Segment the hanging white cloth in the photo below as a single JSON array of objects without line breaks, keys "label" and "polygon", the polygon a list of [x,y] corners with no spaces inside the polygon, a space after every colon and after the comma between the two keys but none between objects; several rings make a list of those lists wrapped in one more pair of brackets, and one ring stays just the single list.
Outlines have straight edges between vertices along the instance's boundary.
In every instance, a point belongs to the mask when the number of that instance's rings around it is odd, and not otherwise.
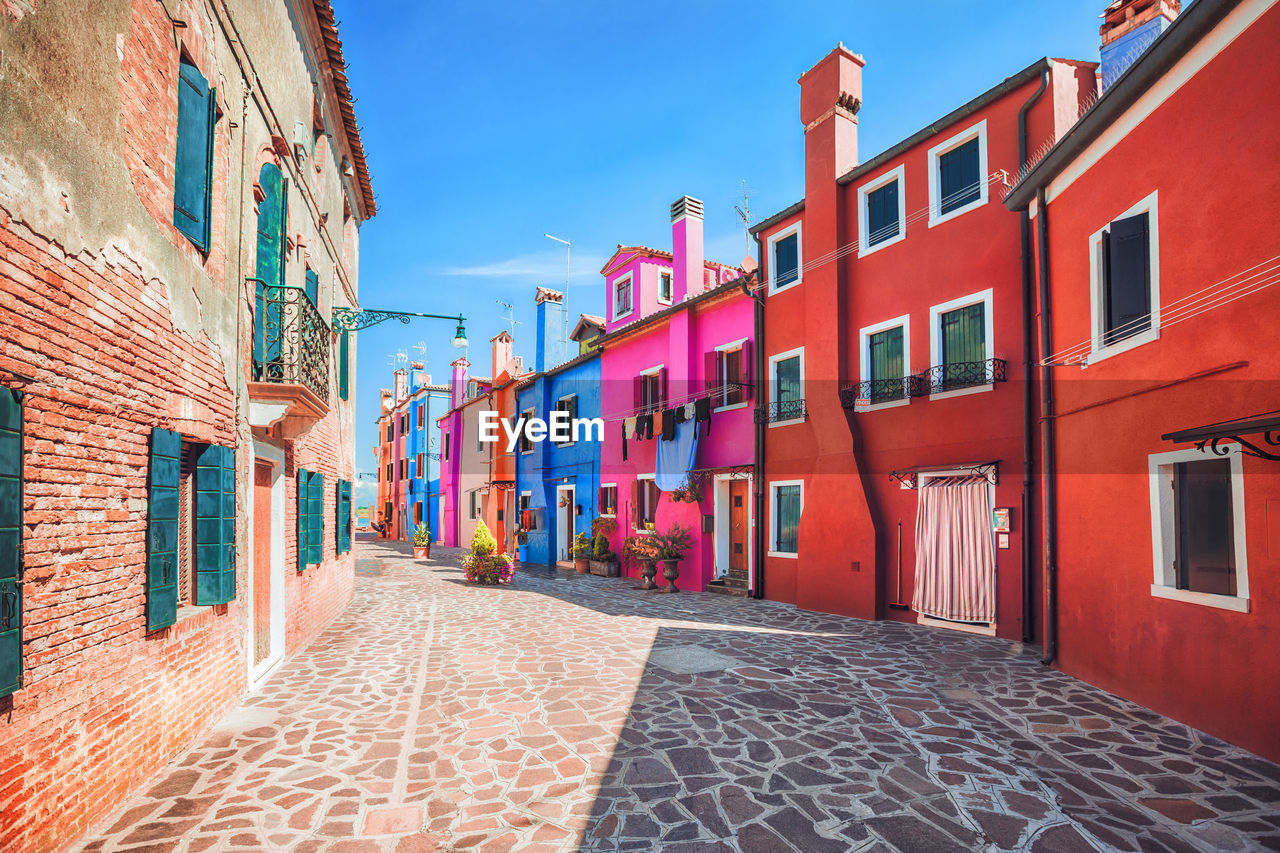
[{"label": "hanging white cloth", "polygon": [[918,613],[950,620],[991,623],[995,621],[995,559],[992,538],[992,515],[986,478],[959,477],[932,479],[919,489],[916,532],[916,571],[912,606]]}]

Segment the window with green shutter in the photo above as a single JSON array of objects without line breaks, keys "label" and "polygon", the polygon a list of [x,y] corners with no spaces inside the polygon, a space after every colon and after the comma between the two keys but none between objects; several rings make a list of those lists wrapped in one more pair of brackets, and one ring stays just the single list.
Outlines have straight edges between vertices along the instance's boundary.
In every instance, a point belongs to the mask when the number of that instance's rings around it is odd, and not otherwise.
[{"label": "window with green shutter", "polygon": [[940,196],[939,200],[940,214],[945,214],[981,199],[983,179],[980,166],[980,142],[978,138],[974,138],[940,155],[938,161]]},{"label": "window with green shutter", "polygon": [[202,252],[208,252],[211,212],[214,128],[216,120],[216,105],[215,92],[195,66],[183,58],[180,63],[178,94],[178,117],[173,223]]},{"label": "window with green shutter", "polygon": [[336,524],[335,528],[336,550],[339,555],[349,552],[351,548],[351,482],[343,480],[339,480],[336,485]]},{"label": "window with green shutter", "polygon": [[941,331],[942,385],[943,390],[975,384],[974,377],[980,374],[986,376],[985,363],[987,359],[985,303],[974,304],[940,314]]},{"label": "window with green shutter", "polygon": [[319,298],[318,291],[319,287],[318,280],[318,274],[312,269],[308,268],[305,272],[305,294],[312,304],[319,307]]},{"label": "window with green shutter", "polygon": [[349,332],[344,331],[339,334],[338,386],[340,399],[346,401],[349,397]]},{"label": "window with green shutter", "polygon": [[148,483],[147,580],[146,614],[148,631],[172,625],[176,619],[178,570],[179,500],[182,437],[179,433],[155,427],[151,432]]},{"label": "window with green shutter", "polygon": [[24,450],[22,393],[7,387],[0,387],[0,696],[11,694],[22,686],[22,536],[23,466]]},{"label": "window with green shutter", "polygon": [[323,560],[323,534],[324,530],[323,499],[324,478],[322,473],[311,472],[309,476],[308,499],[308,535],[307,539],[308,561],[313,564],[320,564]]},{"label": "window with green shutter", "polygon": [[297,533],[296,547],[299,571],[305,571],[309,564],[309,552],[308,548],[310,519],[309,502],[310,482],[310,471],[299,468],[296,477],[297,499],[296,515]]},{"label": "window with green shutter", "polygon": [[276,289],[285,284],[286,253],[284,249],[287,220],[288,181],[283,178],[280,168],[273,163],[265,163],[260,170],[259,183],[263,196],[258,206],[255,281],[254,372],[255,379],[263,381],[282,378],[281,327],[284,321],[282,312],[283,294]]},{"label": "window with green shutter", "polygon": [[235,547],[236,513],[235,454],[233,449],[217,445],[207,445],[198,453],[195,477],[195,568],[194,603],[198,605],[222,604],[234,600],[236,593],[236,552]]},{"label": "window with green shutter", "polygon": [[873,404],[905,397],[904,368],[904,328],[900,326],[871,334],[868,340],[871,385],[870,390],[870,399]]}]

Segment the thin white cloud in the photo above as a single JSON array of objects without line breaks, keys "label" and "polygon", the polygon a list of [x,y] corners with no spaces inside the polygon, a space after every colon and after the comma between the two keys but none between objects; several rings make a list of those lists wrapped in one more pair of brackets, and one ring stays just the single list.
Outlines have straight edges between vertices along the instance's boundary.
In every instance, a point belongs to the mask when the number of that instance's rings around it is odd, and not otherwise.
[{"label": "thin white cloud", "polygon": [[[551,287],[564,283],[565,261],[563,253],[552,251],[525,254],[505,259],[464,266],[448,267],[441,271],[444,275],[453,276],[504,279],[521,279]],[[596,283],[596,278],[607,257],[587,252],[584,257],[574,253],[571,259],[570,284]]]}]

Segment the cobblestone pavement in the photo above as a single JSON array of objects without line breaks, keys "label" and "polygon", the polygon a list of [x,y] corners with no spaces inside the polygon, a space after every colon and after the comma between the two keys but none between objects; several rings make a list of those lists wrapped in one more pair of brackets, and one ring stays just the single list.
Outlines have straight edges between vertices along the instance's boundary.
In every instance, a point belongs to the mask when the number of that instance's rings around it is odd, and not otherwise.
[{"label": "cobblestone pavement", "polygon": [[78,849],[373,851],[481,850],[852,851],[981,849],[1069,853],[1080,851],[1280,850],[1280,767],[1038,665],[1033,651],[1001,641],[927,628],[828,617],[770,603],[703,594],[662,595],[637,591],[633,581],[525,571],[506,589],[463,585],[456,551],[415,563],[396,546],[367,540],[357,545],[357,591],[352,605],[333,625],[111,817]]}]

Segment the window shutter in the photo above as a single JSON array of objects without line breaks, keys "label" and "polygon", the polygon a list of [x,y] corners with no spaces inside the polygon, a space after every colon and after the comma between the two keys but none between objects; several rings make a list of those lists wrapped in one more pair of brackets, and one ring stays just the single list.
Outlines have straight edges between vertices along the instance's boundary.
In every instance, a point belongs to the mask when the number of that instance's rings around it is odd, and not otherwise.
[{"label": "window shutter", "polygon": [[[338,378],[339,396],[341,400],[348,400],[349,394],[349,332],[344,331],[339,336],[339,355]],[[419,427],[422,427],[422,409],[419,409]]]},{"label": "window shutter", "polygon": [[308,557],[309,525],[310,516],[309,509],[309,491],[310,473],[304,469],[298,469],[296,477],[297,499],[296,517],[297,531],[297,538],[296,545],[299,571],[305,571],[309,563]]},{"label": "window shutter", "polygon": [[569,399],[569,412],[571,425],[573,420],[577,419],[578,415],[578,397],[576,394]]},{"label": "window shutter", "polygon": [[323,543],[324,527],[323,504],[323,474],[316,472],[312,472],[309,477],[308,498],[308,562],[316,564],[323,562]]},{"label": "window shutter", "polygon": [[171,625],[176,621],[177,593],[177,560],[179,488],[181,464],[181,434],[155,427],[151,434],[148,486],[147,579],[147,630],[151,631]]},{"label": "window shutter", "polygon": [[633,407],[637,412],[645,405],[644,390],[645,380],[643,376],[635,376],[633,379]]},{"label": "window shutter", "polygon": [[740,361],[740,375],[743,388],[741,397],[744,401],[753,398],[754,386],[754,367],[752,341],[748,340],[742,343]]},{"label": "window shutter", "polygon": [[719,386],[719,370],[720,352],[712,350],[704,353],[704,383],[705,393],[709,395],[715,395],[715,389]]},{"label": "window shutter", "polygon": [[335,496],[336,525],[335,527],[336,553],[340,555],[351,551],[350,534],[350,503],[351,485],[349,481],[340,480],[336,483]]},{"label": "window shutter", "polygon": [[1150,298],[1148,214],[1142,214],[1113,222],[1108,232],[1104,232],[1104,279],[1106,302],[1106,343],[1112,343],[1150,329]]},{"label": "window shutter", "polygon": [[235,455],[233,449],[216,445],[208,445],[198,454],[195,476],[195,557],[194,603],[198,605],[222,604],[235,599],[235,533],[236,521],[235,498]]},{"label": "window shutter", "polygon": [[[22,557],[23,464],[24,454],[22,393],[7,387],[0,387],[0,696],[7,695],[22,687],[22,597],[21,593]],[[176,491],[174,506],[176,514]]]},{"label": "window shutter", "polygon": [[282,286],[287,284],[288,228],[288,194],[289,182],[287,178],[281,177],[280,186],[280,202],[279,209],[280,217],[278,229],[280,251],[279,256],[279,270],[278,281]]},{"label": "window shutter", "polygon": [[208,252],[212,167],[213,127],[216,108],[213,92],[200,72],[188,62],[181,61],[179,74],[177,147],[175,157],[174,224],[202,252]]},{"label": "window shutter", "polygon": [[306,295],[313,305],[319,307],[318,287],[318,275],[313,269],[307,268],[305,272],[305,291]]},{"label": "window shutter", "polygon": [[607,511],[606,500],[606,487],[598,487],[597,494],[597,513],[603,514]]},{"label": "window shutter", "polygon": [[659,381],[659,396],[656,408],[660,410],[667,406],[668,396],[668,387],[667,378],[668,372],[666,368],[661,368],[658,373]]},{"label": "window shutter", "polygon": [[641,529],[639,513],[639,492],[640,480],[633,480],[630,487],[630,504],[629,509],[630,523],[633,530]]}]

